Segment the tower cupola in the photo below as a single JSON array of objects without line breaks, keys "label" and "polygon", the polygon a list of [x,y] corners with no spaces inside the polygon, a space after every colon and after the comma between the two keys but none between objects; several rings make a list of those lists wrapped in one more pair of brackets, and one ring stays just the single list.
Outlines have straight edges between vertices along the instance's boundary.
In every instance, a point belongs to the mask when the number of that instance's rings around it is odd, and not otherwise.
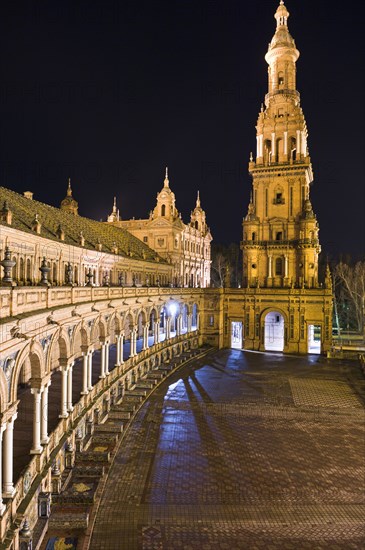
[{"label": "tower cupola", "polygon": [[78,202],[74,199],[72,195],[71,182],[70,177],[68,180],[68,184],[67,193],[66,197],[62,200],[60,208],[63,211],[68,212],[74,215],[78,215]]}]

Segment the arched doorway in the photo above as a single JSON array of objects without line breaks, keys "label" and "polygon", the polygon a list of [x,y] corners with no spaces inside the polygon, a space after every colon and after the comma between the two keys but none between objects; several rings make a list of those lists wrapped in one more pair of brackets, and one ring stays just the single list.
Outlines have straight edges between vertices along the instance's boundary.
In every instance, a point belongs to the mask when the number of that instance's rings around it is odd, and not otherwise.
[{"label": "arched doorway", "polygon": [[284,351],[284,317],[278,312],[274,311],[268,313],[265,318],[265,351]]}]

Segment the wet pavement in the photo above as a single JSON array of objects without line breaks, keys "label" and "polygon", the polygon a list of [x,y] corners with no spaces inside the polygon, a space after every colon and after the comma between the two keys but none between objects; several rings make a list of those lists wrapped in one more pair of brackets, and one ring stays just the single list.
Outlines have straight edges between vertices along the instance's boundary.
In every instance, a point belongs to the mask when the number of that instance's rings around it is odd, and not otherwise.
[{"label": "wet pavement", "polygon": [[365,381],[358,365],[344,362],[329,362],[319,357],[297,357],[223,350],[186,366],[163,383],[141,409],[122,443],[110,472],[97,515],[90,549],[167,549],[205,550],[214,549],[332,549],[365,549]]}]

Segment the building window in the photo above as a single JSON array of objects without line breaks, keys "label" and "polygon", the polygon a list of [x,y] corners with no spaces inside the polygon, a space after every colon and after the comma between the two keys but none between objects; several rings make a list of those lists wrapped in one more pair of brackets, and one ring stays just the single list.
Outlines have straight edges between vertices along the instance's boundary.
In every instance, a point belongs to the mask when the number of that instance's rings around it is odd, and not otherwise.
[{"label": "building window", "polygon": [[143,237],[143,242],[146,243],[148,242],[148,237],[146,236]]},{"label": "building window", "polygon": [[165,216],[166,212],[166,206],[164,203],[161,207],[161,216]]},{"label": "building window", "polygon": [[253,232],[252,235],[252,241],[256,241],[256,232]]},{"label": "building window", "polygon": [[282,241],[283,239],[283,235],[282,231],[278,232],[276,234],[276,241]]},{"label": "building window", "polygon": [[275,274],[278,276],[282,276],[283,272],[283,264],[282,257],[281,259],[280,257],[275,260]]}]

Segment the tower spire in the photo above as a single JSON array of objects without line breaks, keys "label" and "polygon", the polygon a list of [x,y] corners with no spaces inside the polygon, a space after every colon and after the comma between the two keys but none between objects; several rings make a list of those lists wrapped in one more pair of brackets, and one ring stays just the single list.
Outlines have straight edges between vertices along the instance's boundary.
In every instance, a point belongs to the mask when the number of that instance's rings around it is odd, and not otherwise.
[{"label": "tower spire", "polygon": [[165,172],[164,187],[169,187],[168,171],[168,167],[166,167]]},{"label": "tower spire", "polygon": [[67,196],[71,197],[72,195],[71,183],[71,179],[69,176],[68,181],[68,183]]},{"label": "tower spire", "polygon": [[197,193],[196,207],[199,208],[201,207],[200,198],[200,196],[199,189]]}]

